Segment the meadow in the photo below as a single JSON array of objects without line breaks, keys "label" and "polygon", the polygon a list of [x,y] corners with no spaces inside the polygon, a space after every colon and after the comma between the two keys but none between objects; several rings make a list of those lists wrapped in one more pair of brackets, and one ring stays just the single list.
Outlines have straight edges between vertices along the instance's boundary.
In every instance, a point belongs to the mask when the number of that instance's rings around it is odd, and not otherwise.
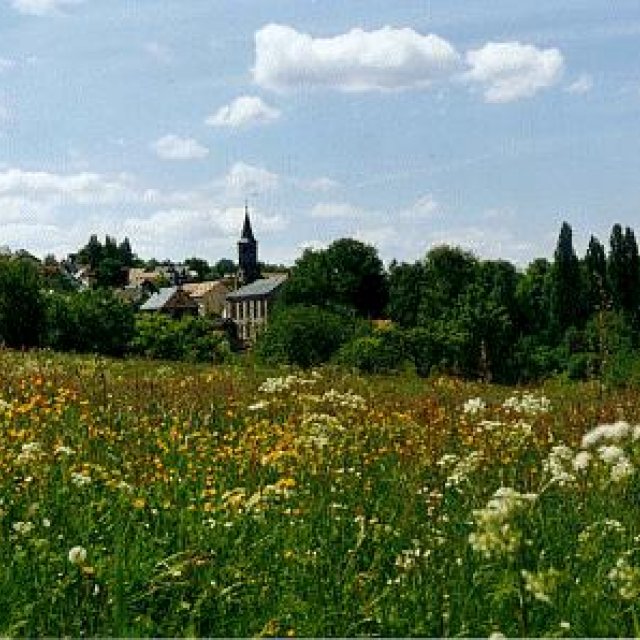
[{"label": "meadow", "polygon": [[245,366],[211,367],[4,351],[0,353],[0,557],[0,635],[5,636],[553,636],[627,636],[639,634],[640,558],[640,407],[635,390],[608,390],[597,383],[550,382],[535,388],[507,388],[438,377],[424,380],[413,376],[360,377],[338,369],[268,371]]}]

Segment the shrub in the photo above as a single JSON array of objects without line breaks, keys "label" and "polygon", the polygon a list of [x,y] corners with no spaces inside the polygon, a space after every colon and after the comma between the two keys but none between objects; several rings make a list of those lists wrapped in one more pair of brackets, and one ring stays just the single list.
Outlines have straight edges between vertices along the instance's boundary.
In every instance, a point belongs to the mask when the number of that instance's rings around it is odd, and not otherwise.
[{"label": "shrub", "polygon": [[259,336],[256,346],[256,357],[264,362],[276,364],[294,364],[304,368],[327,362],[353,333],[355,323],[348,316],[317,307],[302,305],[280,307],[274,314],[266,330]]},{"label": "shrub", "polygon": [[406,359],[405,337],[402,331],[393,328],[375,330],[372,334],[355,338],[343,346],[337,355],[337,359],[340,364],[348,365],[366,373],[381,373],[399,369]]}]

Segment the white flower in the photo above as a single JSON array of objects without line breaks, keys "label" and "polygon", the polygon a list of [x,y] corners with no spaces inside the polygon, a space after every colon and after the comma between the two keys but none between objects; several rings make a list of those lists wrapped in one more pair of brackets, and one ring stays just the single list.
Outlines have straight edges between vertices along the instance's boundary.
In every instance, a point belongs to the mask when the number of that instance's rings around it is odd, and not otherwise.
[{"label": "white flower", "polygon": [[66,446],[60,445],[62,446],[57,446],[53,453],[56,455],[64,455],[69,456],[74,454],[75,452],[74,450]]},{"label": "white flower", "polygon": [[611,482],[618,482],[634,474],[635,468],[625,456],[621,456],[615,463],[611,468]]},{"label": "white flower", "polygon": [[625,458],[623,450],[619,447],[615,445],[603,445],[598,448],[598,454],[602,461],[609,464],[614,464],[620,460],[621,458]]},{"label": "white flower", "polygon": [[599,425],[584,435],[580,446],[584,449],[590,448],[602,440],[609,441],[619,441],[632,434],[632,428],[626,421],[619,421],[615,423]]},{"label": "white flower", "polygon": [[87,551],[84,547],[80,546],[74,546],[69,550],[68,555],[68,559],[70,563],[79,566],[83,565],[85,563],[87,556]]},{"label": "white flower", "polygon": [[19,521],[13,523],[12,526],[15,532],[22,535],[28,535],[32,531],[34,527],[33,523],[28,521],[26,522]]},{"label": "white flower", "polygon": [[578,471],[582,471],[588,468],[590,462],[592,457],[590,452],[586,451],[581,451],[577,453],[572,463],[574,470]]},{"label": "white flower", "polygon": [[482,411],[486,408],[486,404],[483,399],[479,397],[474,397],[476,398],[471,398],[466,401],[463,406],[463,413],[468,414],[474,415]]},{"label": "white flower", "polygon": [[92,483],[92,478],[81,473],[73,472],[71,475],[71,482],[75,485],[81,487]]}]

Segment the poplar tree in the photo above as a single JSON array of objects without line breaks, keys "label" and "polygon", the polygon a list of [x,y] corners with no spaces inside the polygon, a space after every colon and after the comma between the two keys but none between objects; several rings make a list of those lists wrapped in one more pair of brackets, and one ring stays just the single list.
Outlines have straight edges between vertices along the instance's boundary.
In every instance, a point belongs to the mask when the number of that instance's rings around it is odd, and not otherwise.
[{"label": "poplar tree", "polygon": [[621,225],[616,223],[612,228],[610,239],[610,248],[607,263],[607,274],[611,296],[613,309],[619,311],[624,309],[623,305],[626,275],[626,259],[625,240]]},{"label": "poplar tree", "polygon": [[596,237],[591,236],[584,260],[585,282],[586,295],[589,314],[605,308],[609,300],[609,296],[607,278],[607,261],[605,249],[601,242]]},{"label": "poplar tree", "polygon": [[584,300],[579,261],[574,250],[572,236],[572,230],[568,222],[563,222],[560,232],[551,272],[551,320],[557,330],[562,333],[569,327],[579,325],[584,318]]}]

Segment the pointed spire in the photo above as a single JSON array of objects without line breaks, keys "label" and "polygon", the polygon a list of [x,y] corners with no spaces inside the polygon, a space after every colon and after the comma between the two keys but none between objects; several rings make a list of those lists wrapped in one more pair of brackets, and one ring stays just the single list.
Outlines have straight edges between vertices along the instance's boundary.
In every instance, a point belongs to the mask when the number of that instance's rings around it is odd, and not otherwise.
[{"label": "pointed spire", "polygon": [[241,239],[251,240],[255,242],[255,237],[254,237],[249,217],[248,204],[245,200],[245,215],[244,222],[241,235]]}]

